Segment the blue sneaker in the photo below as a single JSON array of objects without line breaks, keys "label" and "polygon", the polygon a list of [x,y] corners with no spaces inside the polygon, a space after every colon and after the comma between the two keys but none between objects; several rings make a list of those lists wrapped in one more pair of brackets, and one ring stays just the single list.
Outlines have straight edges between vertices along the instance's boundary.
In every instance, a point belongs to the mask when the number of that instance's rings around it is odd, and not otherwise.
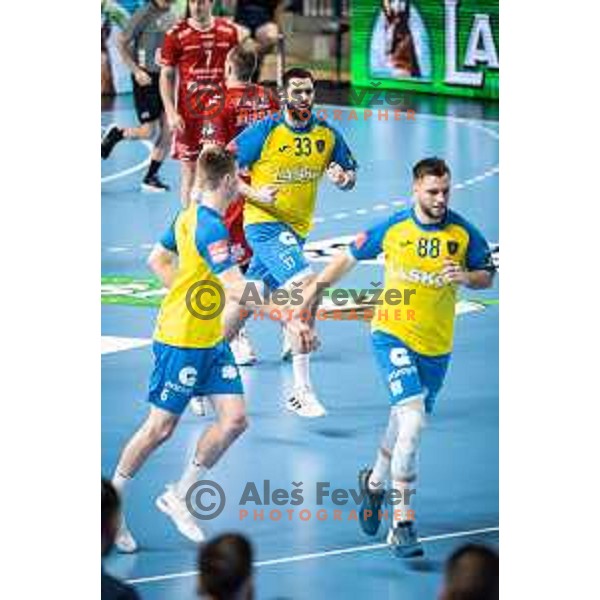
[{"label": "blue sneaker", "polygon": [[[383,503],[385,491],[383,487],[376,492],[370,490],[368,484],[372,469],[366,468],[360,471],[358,476],[359,486],[359,490],[363,495],[363,500],[360,508],[359,517],[359,521],[362,531],[369,536],[373,536],[377,534],[381,521],[381,508]],[[365,511],[370,511],[370,516],[365,516]]]},{"label": "blue sneaker", "polygon": [[393,554],[400,558],[412,558],[424,556],[424,551],[422,545],[418,540],[416,528],[414,521],[406,521],[401,523],[390,529],[387,539],[387,541]]}]

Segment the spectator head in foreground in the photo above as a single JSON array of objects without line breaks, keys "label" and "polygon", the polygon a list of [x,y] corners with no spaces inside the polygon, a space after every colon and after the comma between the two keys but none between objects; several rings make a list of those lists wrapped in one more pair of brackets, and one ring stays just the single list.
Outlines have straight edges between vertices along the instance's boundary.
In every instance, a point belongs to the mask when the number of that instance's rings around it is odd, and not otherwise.
[{"label": "spectator head in foreground", "polygon": [[249,541],[242,535],[229,533],[218,536],[200,546],[198,562],[199,573],[199,593],[200,597],[212,600],[252,600],[254,596],[254,588],[252,566],[253,550]]},{"label": "spectator head in foreground", "polygon": [[443,589],[440,595],[440,600],[499,600],[499,557],[495,551],[483,545],[467,544],[454,552],[446,562],[445,568]]},{"label": "spectator head in foreground", "polygon": [[102,488],[101,495],[101,551],[103,557],[111,550],[119,527],[120,517],[120,500],[117,492],[111,482],[102,477],[101,484]]}]

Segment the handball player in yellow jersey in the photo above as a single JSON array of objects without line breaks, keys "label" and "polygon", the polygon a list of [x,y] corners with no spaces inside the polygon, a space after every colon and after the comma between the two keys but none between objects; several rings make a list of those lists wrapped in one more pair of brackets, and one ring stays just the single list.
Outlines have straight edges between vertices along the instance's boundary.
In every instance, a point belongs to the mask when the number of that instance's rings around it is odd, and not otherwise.
[{"label": "handball player in yellow jersey", "polygon": [[[154,450],[170,437],[189,401],[195,396],[206,396],[215,408],[217,421],[207,427],[199,439],[192,459],[177,482],[169,485],[156,502],[157,507],[170,517],[181,534],[195,542],[201,542],[205,535],[186,506],[186,496],[192,485],[206,474],[247,427],[244,395],[239,371],[225,335],[221,313],[227,300],[238,302],[242,297],[246,282],[232,254],[223,215],[228,205],[238,195],[238,179],[234,156],[223,148],[213,146],[204,148],[198,160],[197,167],[201,196],[181,211],[149,257],[149,265],[168,290],[160,309],[153,338],[154,368],[150,380],[148,399],[151,407],[147,418],[122,451],[112,482],[121,494],[131,479]],[[115,544],[121,552],[134,552],[138,546],[123,520]]]},{"label": "handball player in yellow jersey", "polygon": [[[405,558],[423,555],[414,524],[414,504],[410,497],[416,493],[417,457],[421,433],[444,379],[452,349],[457,287],[461,285],[475,289],[491,287],[494,271],[488,244],[480,232],[462,217],[448,208],[450,192],[450,169],[440,158],[425,158],[413,167],[413,205],[399,211],[382,223],[358,235],[347,252],[336,256],[307,288],[301,311],[310,305],[324,288],[334,284],[359,261],[384,256],[385,286],[382,305],[376,307],[372,324],[372,339],[375,356],[387,388],[391,407],[387,430],[382,440],[374,466],[359,473],[359,483],[364,497],[358,521],[366,534],[375,535],[379,527],[386,482],[389,478],[400,504],[393,506],[393,519],[387,540],[396,555]],[[397,303],[389,300],[391,290],[408,300],[415,319],[396,319]]]},{"label": "handball player in yellow jersey", "polygon": [[[307,282],[312,276],[311,268],[302,250],[307,237],[313,226],[318,187],[324,174],[341,190],[351,190],[355,185],[357,164],[341,133],[313,112],[315,90],[313,75],[308,71],[299,67],[286,70],[283,79],[285,98],[283,110],[248,127],[228,145],[236,154],[240,169],[245,169],[250,176],[252,188],[262,193],[271,192],[275,201],[271,203],[247,203],[244,207],[244,231],[253,254],[246,276],[250,279],[261,280],[271,289],[281,289],[290,293]],[[324,416],[327,412],[318,399],[311,384],[309,368],[309,353],[300,351],[295,336],[291,335],[294,392],[287,400],[286,407],[300,416],[311,418]],[[227,319],[235,317],[228,310]]]}]

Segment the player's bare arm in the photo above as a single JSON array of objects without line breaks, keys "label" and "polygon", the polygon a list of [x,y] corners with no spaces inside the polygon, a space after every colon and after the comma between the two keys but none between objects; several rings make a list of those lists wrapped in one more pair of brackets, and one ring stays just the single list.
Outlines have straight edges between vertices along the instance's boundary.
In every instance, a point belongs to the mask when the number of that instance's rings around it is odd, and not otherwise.
[{"label": "player's bare arm", "polygon": [[147,260],[148,266],[166,288],[170,289],[175,279],[177,271],[177,254],[165,248],[162,244],[158,243],[153,248]]},{"label": "player's bare arm", "polygon": [[474,270],[470,271],[465,269],[459,264],[453,261],[447,259],[442,270],[442,275],[448,283],[453,283],[473,289],[485,289],[491,287],[493,281],[494,273],[487,270]]},{"label": "player's bare arm", "polygon": [[[261,291],[262,282],[258,284],[260,300],[256,302],[247,293],[247,286],[252,283],[257,284],[257,282],[251,282],[245,279],[240,269],[236,266],[222,273],[219,277],[224,289],[227,301],[238,304],[249,310],[262,310],[268,313],[273,310],[278,310],[285,314],[286,309],[277,304],[264,302],[264,290]],[[295,311],[295,317],[285,323],[292,335],[294,335],[302,352],[310,352],[314,347],[317,342],[309,323],[304,319],[299,318],[299,311]]]},{"label": "player's bare arm", "polygon": [[[273,309],[281,309],[281,305],[271,304],[264,302],[264,284],[261,282],[250,281],[245,278],[238,266],[235,266],[220,274],[219,279],[225,292],[226,300],[235,303],[242,305],[250,310],[262,309],[267,311]],[[259,298],[255,300],[256,296],[247,293],[247,285],[256,285]]]},{"label": "player's bare arm", "polygon": [[119,32],[116,38],[116,48],[123,62],[131,72],[137,83],[141,86],[151,85],[152,80],[149,74],[141,68],[139,66],[132,55],[131,44],[132,40],[123,32]]},{"label": "player's bare arm", "polygon": [[257,203],[262,205],[267,204],[272,204],[275,202],[278,189],[276,185],[267,185],[259,188],[255,188],[246,183],[241,177],[238,181],[238,188],[240,193],[251,203]]},{"label": "player's bare arm", "polygon": [[310,308],[318,297],[319,292],[335,284],[354,267],[357,261],[350,253],[340,253],[334,257],[322,271],[314,278],[307,285],[303,295],[303,301],[298,309],[298,313]]},{"label": "player's bare arm", "polygon": [[182,116],[178,112],[175,103],[176,68],[171,66],[161,66],[160,77],[159,83],[161,96],[165,109],[169,126],[173,130],[180,130],[184,128],[184,124]]}]

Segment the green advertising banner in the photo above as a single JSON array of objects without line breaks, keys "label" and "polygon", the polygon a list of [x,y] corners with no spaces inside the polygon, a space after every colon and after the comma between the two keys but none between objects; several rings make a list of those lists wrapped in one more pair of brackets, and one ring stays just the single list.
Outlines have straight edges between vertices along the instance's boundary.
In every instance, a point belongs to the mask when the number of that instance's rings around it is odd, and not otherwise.
[{"label": "green advertising banner", "polygon": [[378,87],[450,95],[497,99],[499,95],[499,27],[498,0],[352,0],[351,22],[352,48],[351,64],[353,85],[360,87]]}]

